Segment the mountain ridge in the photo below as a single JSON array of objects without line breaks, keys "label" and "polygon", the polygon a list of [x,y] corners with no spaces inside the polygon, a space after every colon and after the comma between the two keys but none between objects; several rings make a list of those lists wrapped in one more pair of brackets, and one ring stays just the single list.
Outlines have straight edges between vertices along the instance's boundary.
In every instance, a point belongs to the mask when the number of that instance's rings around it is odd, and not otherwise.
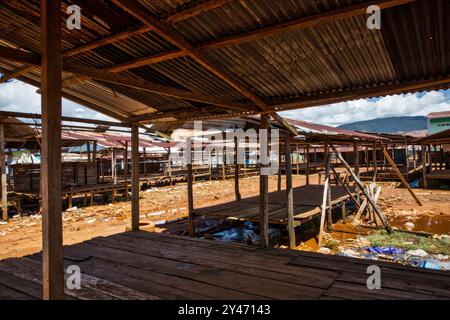
[{"label": "mountain ridge", "polygon": [[428,125],[427,122],[427,118],[423,116],[404,116],[400,117],[394,117],[378,118],[369,120],[350,123],[345,124],[338,126],[338,128],[350,130],[355,131],[359,131],[377,133],[391,133],[391,134],[408,132],[426,130]]}]

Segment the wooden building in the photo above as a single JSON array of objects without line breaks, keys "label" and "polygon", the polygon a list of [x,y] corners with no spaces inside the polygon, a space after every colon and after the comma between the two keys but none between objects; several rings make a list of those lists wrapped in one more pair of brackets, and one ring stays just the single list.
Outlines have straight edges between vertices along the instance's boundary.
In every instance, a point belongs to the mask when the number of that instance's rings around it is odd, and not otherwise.
[{"label": "wooden building", "polygon": [[[62,242],[61,195],[61,101],[64,97],[110,116],[131,127],[132,173],[132,231],[139,231],[139,126],[153,122],[173,122],[199,119],[224,118],[261,114],[261,128],[267,128],[270,116],[294,136],[298,133],[277,112],[363,98],[410,92],[448,88],[450,83],[448,54],[449,2],[444,0],[308,1],[253,1],[249,2],[216,0],[205,1],[77,0],[19,0],[0,2],[0,56],[1,82],[15,78],[40,88],[42,99],[42,147],[41,184],[43,215],[43,247],[42,260],[42,284],[44,299],[64,299],[64,266]],[[262,246],[268,247],[268,177],[261,174],[260,215]],[[67,6],[79,3],[83,9],[82,29],[67,29]],[[368,5],[377,5],[381,11],[383,28],[367,28]],[[293,208],[292,186],[287,185],[287,208],[289,224],[293,223]],[[192,170],[188,165],[188,190],[190,206],[190,230],[192,235]],[[291,292],[293,297],[307,290],[281,287],[264,281],[265,286]],[[254,251],[257,260],[270,261],[263,251]],[[420,281],[402,292],[418,292]],[[447,282],[438,275],[430,275],[439,285]],[[264,275],[247,282],[259,285]],[[367,278],[363,272],[356,274],[357,281]],[[109,263],[107,270],[109,275],[117,264]],[[344,297],[350,297],[351,290],[346,287]],[[115,281],[124,281],[124,271]],[[147,269],[155,262],[146,260]],[[396,273],[401,280],[407,273]],[[114,255],[129,262],[123,255]],[[320,298],[321,293],[309,297]],[[333,279],[326,288],[335,284]],[[448,288],[442,294],[448,296]],[[303,263],[297,259],[293,264]]]}]

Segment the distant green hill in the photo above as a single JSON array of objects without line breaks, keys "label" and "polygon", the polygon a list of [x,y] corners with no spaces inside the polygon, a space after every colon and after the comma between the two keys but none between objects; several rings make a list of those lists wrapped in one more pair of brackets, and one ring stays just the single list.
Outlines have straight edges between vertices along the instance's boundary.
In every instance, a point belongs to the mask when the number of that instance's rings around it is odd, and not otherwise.
[{"label": "distant green hill", "polygon": [[356,131],[360,131],[378,133],[394,133],[414,131],[427,129],[427,118],[423,116],[416,116],[412,117],[406,116],[404,117],[396,117],[382,118],[365,121],[356,122],[342,125],[339,128]]}]

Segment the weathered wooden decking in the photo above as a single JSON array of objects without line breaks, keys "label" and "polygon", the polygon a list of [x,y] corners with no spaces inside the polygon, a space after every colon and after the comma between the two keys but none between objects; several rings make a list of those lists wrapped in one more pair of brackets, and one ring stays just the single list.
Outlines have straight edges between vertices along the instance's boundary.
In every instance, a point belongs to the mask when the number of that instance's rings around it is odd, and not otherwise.
[{"label": "weathered wooden decking", "polygon": [[[66,299],[450,299],[450,273],[408,268],[399,265],[311,253],[277,249],[262,250],[241,244],[217,242],[170,235],[140,232],[120,234],[108,237],[98,238],[80,244],[64,247],[65,267],[72,265],[80,266],[82,273],[82,290],[66,290]],[[20,259],[11,259],[0,261],[0,299],[39,299],[41,295],[41,254],[36,254]],[[367,290],[367,265],[378,264],[381,268],[382,290]]]},{"label": "weathered wooden decking", "polygon": [[[214,206],[197,209],[194,212],[195,215],[222,219],[226,218],[247,221],[259,222],[259,197],[253,197]],[[323,186],[319,185],[311,185],[298,187],[294,189],[294,219],[297,225],[313,218],[321,213],[321,209],[323,196]],[[286,190],[280,191],[269,193],[269,223],[276,224],[287,225]],[[339,186],[331,186],[331,205],[335,206],[351,198],[346,192],[344,188]]]}]

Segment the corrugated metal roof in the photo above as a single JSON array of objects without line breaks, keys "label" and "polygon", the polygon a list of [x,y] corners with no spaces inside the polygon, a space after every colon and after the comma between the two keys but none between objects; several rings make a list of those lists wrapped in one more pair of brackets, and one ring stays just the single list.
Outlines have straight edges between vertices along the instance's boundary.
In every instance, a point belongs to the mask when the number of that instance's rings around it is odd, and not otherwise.
[{"label": "corrugated metal roof", "polygon": [[446,111],[442,112],[437,112],[431,113],[428,115],[428,119],[435,119],[442,118],[446,118],[450,117],[450,111]]},{"label": "corrugated metal roof", "polygon": [[311,134],[318,134],[330,136],[338,136],[345,137],[351,139],[359,139],[373,141],[383,140],[384,138],[380,136],[373,134],[369,134],[328,126],[309,122],[290,119],[286,119],[289,123],[295,126],[298,130],[300,135]]},{"label": "corrugated metal roof", "polygon": [[[270,105],[297,103],[309,98],[326,96],[333,102],[358,98],[356,91],[368,88],[382,89],[389,85],[411,83],[421,80],[437,80],[450,77],[450,21],[446,16],[450,9],[450,2],[443,0],[418,0],[411,3],[382,10],[382,30],[367,30],[365,14],[299,30],[289,30],[252,41],[206,51],[203,55],[219,64],[223,70],[251,92]],[[205,43],[336,9],[367,2],[360,0],[253,0],[249,1],[223,1],[223,5],[189,18],[174,22],[171,27],[188,41],[201,48]],[[206,112],[204,104],[165,96],[116,84],[85,80],[64,89],[67,95],[91,107],[101,109],[125,118],[181,110],[191,110],[194,117],[227,114],[227,108]],[[250,103],[245,97],[193,59],[187,56],[126,71],[122,74],[160,84],[203,94],[231,102]],[[83,29],[69,31],[62,20],[63,46],[66,51],[119,32],[141,26],[139,21],[109,1],[97,0],[63,0],[64,19],[66,6],[75,3],[83,7]],[[68,58],[66,60],[97,68],[106,68],[133,60],[178,49],[153,30]],[[0,18],[0,43],[38,53],[40,49],[39,0],[16,0],[0,2]],[[140,6],[159,19],[207,1],[167,0],[137,0]],[[35,71],[20,78],[35,85],[39,85],[39,72]],[[5,72],[14,70],[21,65],[0,60],[0,69]],[[448,82],[431,88],[448,88]],[[196,108],[203,108],[200,115],[196,113]],[[308,101],[304,106],[316,104]],[[411,87],[410,92],[420,90]]]}]

